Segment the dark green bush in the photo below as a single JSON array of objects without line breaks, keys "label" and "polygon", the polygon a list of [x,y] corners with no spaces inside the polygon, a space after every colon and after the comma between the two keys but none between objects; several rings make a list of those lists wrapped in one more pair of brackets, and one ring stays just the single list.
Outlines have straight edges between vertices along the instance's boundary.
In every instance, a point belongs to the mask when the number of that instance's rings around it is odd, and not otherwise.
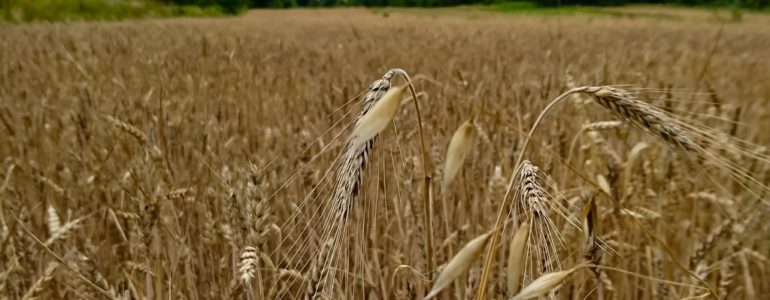
[{"label": "dark green bush", "polygon": [[51,21],[74,20],[115,20],[133,18],[174,16],[207,16],[223,14],[224,9],[213,6],[204,7],[187,5],[176,5],[154,1],[127,0],[4,0],[1,7],[2,11],[1,17],[14,21]]}]

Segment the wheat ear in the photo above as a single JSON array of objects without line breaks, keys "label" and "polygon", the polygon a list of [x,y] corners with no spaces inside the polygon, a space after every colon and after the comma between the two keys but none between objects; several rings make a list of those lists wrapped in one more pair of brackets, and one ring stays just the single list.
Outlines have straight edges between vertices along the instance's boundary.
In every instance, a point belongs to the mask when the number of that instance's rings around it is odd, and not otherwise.
[{"label": "wheat ear", "polygon": [[559,286],[564,281],[573,273],[579,269],[587,265],[579,265],[568,270],[550,273],[541,276],[535,280],[526,287],[518,294],[511,299],[514,300],[523,300],[535,298],[542,296]]},{"label": "wheat ear", "polygon": [[424,300],[435,298],[441,291],[447,287],[459,276],[470,268],[471,264],[477,260],[483,251],[483,247],[489,239],[490,233],[486,233],[473,239],[464,246],[447,264],[443,271],[439,275],[434,284],[431,290]]},{"label": "wheat ear", "polygon": [[444,168],[442,183],[442,189],[445,191],[461,169],[463,162],[472,149],[473,143],[476,133],[476,128],[472,119],[466,121],[460,125],[453,135],[448,146]]},{"label": "wheat ear", "polygon": [[656,109],[651,105],[639,100],[629,92],[618,88],[605,86],[601,87],[593,87],[587,88],[585,92],[593,96],[597,103],[609,110],[623,120],[649,133],[659,137],[669,144],[681,149],[688,151],[696,151],[699,147],[695,138],[670,117],[666,116],[663,112]]},{"label": "wheat ear", "polygon": [[[328,269],[335,256],[341,233],[346,225],[353,203],[360,191],[368,158],[378,135],[387,125],[391,120],[400,103],[404,87],[399,87],[391,90],[391,81],[396,74],[404,79],[412,95],[416,110],[420,136],[424,172],[426,179],[426,202],[430,203],[430,166],[426,165],[426,155],[422,122],[415,90],[407,73],[400,69],[391,69],[380,79],[371,84],[365,97],[362,111],[358,114],[354,121],[356,126],[348,141],[344,151],[342,162],[337,171],[336,180],[332,196],[334,220],[330,227],[325,230],[324,235],[329,239],[322,250],[316,258],[311,276],[309,276],[308,290],[304,299],[316,299],[321,295],[328,280]],[[429,242],[429,251],[432,251],[432,242]],[[433,265],[429,263],[429,270]]]},{"label": "wheat ear", "polygon": [[524,268],[524,260],[527,242],[528,243],[530,224],[525,221],[519,227],[516,231],[511,241],[509,248],[509,253],[507,265],[507,286],[509,294],[514,295],[518,292],[520,285],[521,278]]},{"label": "wheat ear", "polygon": [[382,78],[372,83],[363,99],[363,108],[354,120],[357,129],[352,133],[344,150],[343,159],[337,171],[334,189],[332,196],[334,220],[330,227],[325,230],[324,234],[327,238],[315,260],[308,276],[308,287],[304,298],[310,300],[318,298],[323,292],[326,284],[328,273],[328,266],[333,259],[333,253],[337,243],[337,232],[341,231],[345,225],[353,202],[359,192],[368,158],[376,139],[376,133],[365,140],[357,134],[362,132],[370,136],[373,126],[361,125],[362,120],[380,120],[365,117],[372,108],[391,88],[391,83],[394,73],[390,71]]}]

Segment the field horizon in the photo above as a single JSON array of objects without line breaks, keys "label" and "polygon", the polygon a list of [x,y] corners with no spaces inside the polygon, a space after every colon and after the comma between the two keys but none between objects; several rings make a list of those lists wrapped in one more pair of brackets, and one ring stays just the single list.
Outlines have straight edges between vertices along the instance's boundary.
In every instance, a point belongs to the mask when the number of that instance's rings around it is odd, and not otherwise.
[{"label": "field horizon", "polygon": [[[770,230],[766,197],[770,180],[770,84],[770,14],[744,12],[739,23],[726,11],[635,6],[566,15],[506,13],[475,8],[419,9],[383,8],[252,10],[238,17],[15,24],[0,23],[0,288],[0,299],[422,299],[446,282],[436,299],[474,299],[481,289],[489,299],[522,299],[527,286],[543,275],[571,269],[567,277],[540,293],[551,299],[670,299],[693,298],[759,299],[770,297]],[[566,92],[576,90],[544,118],[527,144],[526,137],[549,102]],[[412,91],[388,98],[411,82],[420,110],[419,123]],[[513,236],[529,227],[524,247]],[[487,259],[488,244],[495,244],[497,255]],[[483,284],[485,262],[490,266],[487,285]],[[511,180],[512,197],[503,197]],[[498,211],[504,216],[496,228]]]}]

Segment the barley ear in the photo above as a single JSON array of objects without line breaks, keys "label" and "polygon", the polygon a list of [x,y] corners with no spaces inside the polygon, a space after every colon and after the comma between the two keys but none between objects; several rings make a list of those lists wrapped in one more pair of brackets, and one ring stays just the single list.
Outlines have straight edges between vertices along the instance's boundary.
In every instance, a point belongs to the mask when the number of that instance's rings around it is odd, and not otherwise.
[{"label": "barley ear", "polygon": [[530,226],[528,222],[523,222],[514,235],[509,248],[509,254],[507,264],[507,282],[508,292],[512,295],[518,292],[521,279],[521,275],[524,267],[523,260],[525,256],[526,247],[529,235]]},{"label": "barley ear", "polygon": [[472,119],[460,125],[451,138],[447,151],[443,175],[442,188],[445,190],[460,170],[465,159],[470,152],[476,135],[476,128]]},{"label": "barley ear", "polygon": [[444,289],[450,285],[455,279],[470,268],[471,264],[479,258],[491,234],[490,232],[477,237],[466,244],[446,265],[443,271],[440,273],[428,295],[422,300],[426,300],[434,298]]}]

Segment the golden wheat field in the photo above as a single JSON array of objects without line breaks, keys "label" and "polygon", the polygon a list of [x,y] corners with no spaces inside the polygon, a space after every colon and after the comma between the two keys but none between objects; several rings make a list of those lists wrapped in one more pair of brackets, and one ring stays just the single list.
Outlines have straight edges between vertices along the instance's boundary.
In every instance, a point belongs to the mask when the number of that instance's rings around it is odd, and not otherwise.
[{"label": "golden wheat field", "polygon": [[[765,299],[770,297],[770,232],[767,194],[770,183],[770,16],[749,15],[740,23],[720,23],[708,17],[685,19],[583,15],[558,17],[422,11],[381,13],[362,9],[256,11],[234,18],[0,25],[0,299]],[[560,100],[540,119],[546,106],[558,96]]]}]

